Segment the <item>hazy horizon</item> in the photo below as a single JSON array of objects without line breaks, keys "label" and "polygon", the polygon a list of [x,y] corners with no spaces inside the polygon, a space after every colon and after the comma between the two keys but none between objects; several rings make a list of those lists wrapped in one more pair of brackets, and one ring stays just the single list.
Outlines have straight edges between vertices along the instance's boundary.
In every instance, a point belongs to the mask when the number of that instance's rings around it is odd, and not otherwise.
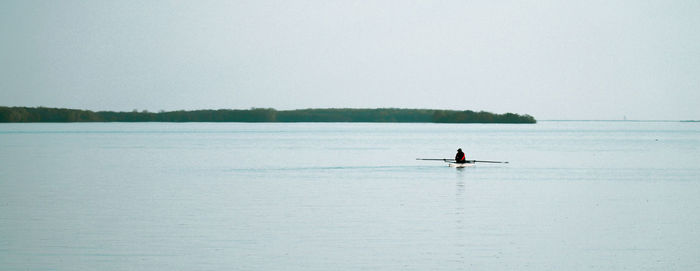
[{"label": "hazy horizon", "polygon": [[700,120],[700,15],[700,1],[555,1],[475,2],[453,1],[429,2],[399,1],[342,2],[313,1],[58,1],[9,1],[0,3],[0,106],[39,106],[100,111],[228,109],[271,108],[282,110],[313,108],[391,108],[467,110],[531,115],[540,120]]}]

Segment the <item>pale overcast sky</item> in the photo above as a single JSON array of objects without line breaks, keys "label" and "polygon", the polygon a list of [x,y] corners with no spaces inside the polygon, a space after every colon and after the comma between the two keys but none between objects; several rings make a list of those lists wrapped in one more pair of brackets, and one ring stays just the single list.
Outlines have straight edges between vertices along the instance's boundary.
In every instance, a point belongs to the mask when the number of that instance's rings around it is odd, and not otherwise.
[{"label": "pale overcast sky", "polygon": [[539,119],[692,119],[700,119],[700,1],[613,1],[545,1],[294,1],[142,1],[54,1],[0,0],[0,105],[61,107],[96,110],[161,110],[269,107],[280,109],[319,108],[373,108],[380,107],[476,110],[530,114]]}]

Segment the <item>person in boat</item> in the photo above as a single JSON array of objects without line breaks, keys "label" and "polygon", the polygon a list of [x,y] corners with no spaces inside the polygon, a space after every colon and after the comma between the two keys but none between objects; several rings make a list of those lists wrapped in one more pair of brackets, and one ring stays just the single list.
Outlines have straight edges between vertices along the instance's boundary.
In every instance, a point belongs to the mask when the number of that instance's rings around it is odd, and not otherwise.
[{"label": "person in boat", "polygon": [[461,148],[459,148],[455,157],[456,164],[457,163],[467,163],[466,156],[464,152],[463,152]]}]

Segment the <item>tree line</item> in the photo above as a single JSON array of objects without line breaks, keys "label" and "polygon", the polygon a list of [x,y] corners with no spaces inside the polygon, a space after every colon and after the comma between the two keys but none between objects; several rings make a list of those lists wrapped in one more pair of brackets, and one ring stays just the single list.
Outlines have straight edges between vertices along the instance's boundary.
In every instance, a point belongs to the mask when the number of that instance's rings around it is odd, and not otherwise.
[{"label": "tree line", "polygon": [[536,123],[536,119],[528,114],[522,115],[512,113],[498,114],[483,111],[477,112],[469,110],[464,111],[450,110],[384,108],[374,109],[317,109],[277,110],[270,108],[254,108],[246,110],[229,109],[157,112],[139,111],[135,110],[130,112],[95,111],[73,109],[38,107],[0,107],[0,122],[422,122],[445,123]]}]

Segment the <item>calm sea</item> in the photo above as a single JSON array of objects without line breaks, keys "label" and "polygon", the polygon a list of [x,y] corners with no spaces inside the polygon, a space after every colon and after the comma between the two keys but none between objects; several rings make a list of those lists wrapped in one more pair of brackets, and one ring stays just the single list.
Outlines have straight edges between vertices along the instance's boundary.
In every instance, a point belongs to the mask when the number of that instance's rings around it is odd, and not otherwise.
[{"label": "calm sea", "polygon": [[[700,267],[700,123],[659,122],[544,122],[533,125],[326,123],[128,123],[0,124],[0,269],[5,270],[696,270]],[[470,159],[509,161],[509,164],[479,164],[474,168],[451,169],[442,162],[415,160],[419,158],[453,158],[457,148],[462,148]]]}]

